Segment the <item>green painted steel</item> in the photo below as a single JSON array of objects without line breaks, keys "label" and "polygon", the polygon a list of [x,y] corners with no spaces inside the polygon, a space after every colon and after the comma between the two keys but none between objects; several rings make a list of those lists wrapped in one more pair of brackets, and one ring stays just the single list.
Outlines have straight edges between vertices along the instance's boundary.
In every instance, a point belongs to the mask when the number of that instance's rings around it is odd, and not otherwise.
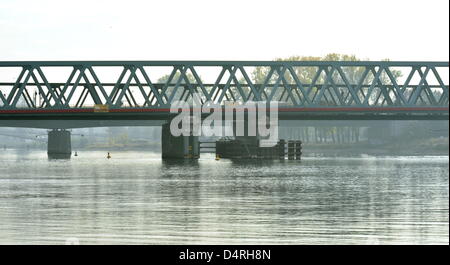
[{"label": "green painted steel", "polygon": [[[249,101],[275,101],[286,110],[284,117],[320,116],[318,118],[338,114],[347,117],[364,114],[368,118],[400,117],[402,119],[410,119],[409,115],[419,118],[448,119],[449,89],[448,72],[449,62],[363,61],[18,61],[14,62],[0,61],[0,119],[11,117],[62,117],[66,118],[80,116],[105,118],[109,115],[124,116],[128,114],[145,115],[149,118],[167,114],[171,103],[181,100],[192,100],[194,94],[200,95],[202,103],[210,101],[224,105],[228,102],[240,104]],[[110,114],[92,113],[94,105],[106,106]],[[157,75],[153,70],[163,67],[167,71],[163,82],[159,81],[161,74]],[[56,70],[66,72],[56,77],[47,72]],[[113,81],[104,81],[105,71]],[[15,74],[5,78],[13,69]],[[214,80],[207,83],[204,79]]]}]

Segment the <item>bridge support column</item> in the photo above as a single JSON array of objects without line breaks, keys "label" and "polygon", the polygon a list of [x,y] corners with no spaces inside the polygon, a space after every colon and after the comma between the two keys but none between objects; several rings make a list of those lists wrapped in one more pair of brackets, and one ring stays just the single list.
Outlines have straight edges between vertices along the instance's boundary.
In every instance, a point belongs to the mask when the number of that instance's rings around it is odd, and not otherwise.
[{"label": "bridge support column", "polygon": [[67,159],[71,157],[71,135],[70,131],[67,131],[63,129],[59,130],[58,129],[54,129],[54,130],[48,132],[48,150],[47,148],[48,157],[53,159],[53,158],[57,159],[59,158],[63,159]]},{"label": "bridge support column", "polygon": [[170,131],[170,122],[162,125],[162,135],[161,133],[162,141],[162,159],[198,159],[200,155],[200,149],[198,137],[193,135],[187,136],[173,136]]}]

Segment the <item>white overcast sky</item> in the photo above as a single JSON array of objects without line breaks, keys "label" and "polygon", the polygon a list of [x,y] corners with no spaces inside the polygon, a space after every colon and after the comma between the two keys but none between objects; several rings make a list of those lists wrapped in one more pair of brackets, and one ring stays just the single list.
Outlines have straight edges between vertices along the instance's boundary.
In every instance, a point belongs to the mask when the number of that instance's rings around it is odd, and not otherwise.
[{"label": "white overcast sky", "polygon": [[0,61],[9,60],[267,60],[294,55],[321,56],[331,52],[352,54],[373,60],[388,58],[392,60],[449,60],[449,0],[380,0],[374,1],[352,0],[326,0],[292,1],[287,0],[253,1],[236,0],[216,1],[212,0],[170,1],[142,1],[132,0],[110,1],[79,0],[75,1],[49,0],[0,0]]}]

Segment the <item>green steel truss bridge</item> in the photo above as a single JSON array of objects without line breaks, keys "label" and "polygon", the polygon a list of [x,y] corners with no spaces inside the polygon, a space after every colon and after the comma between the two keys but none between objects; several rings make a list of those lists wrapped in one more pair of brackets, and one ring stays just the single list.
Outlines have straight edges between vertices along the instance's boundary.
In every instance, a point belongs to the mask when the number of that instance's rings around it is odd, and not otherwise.
[{"label": "green steel truss bridge", "polygon": [[315,119],[362,120],[385,119],[424,119],[449,120],[449,62],[344,61],[9,61],[2,61],[0,65],[0,120],[166,120],[169,116],[171,103],[178,100],[190,100],[195,92],[200,95],[202,102],[211,101],[222,105],[243,103],[249,101],[277,101],[279,105],[279,118],[289,120]]}]

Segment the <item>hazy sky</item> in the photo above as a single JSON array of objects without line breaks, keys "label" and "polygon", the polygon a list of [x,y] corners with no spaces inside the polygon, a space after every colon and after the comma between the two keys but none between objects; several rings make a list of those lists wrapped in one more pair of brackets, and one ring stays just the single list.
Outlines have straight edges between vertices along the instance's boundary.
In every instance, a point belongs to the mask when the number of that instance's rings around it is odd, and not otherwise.
[{"label": "hazy sky", "polygon": [[449,0],[381,0],[373,1],[351,0],[329,0],[293,1],[284,0],[258,1],[231,0],[223,1],[204,0],[178,1],[138,1],[134,0],[118,1],[95,1],[91,0],[63,1],[0,0],[0,60],[203,60],[266,60],[294,55],[308,55],[321,56],[332,52],[352,54],[374,60],[389,58],[393,60],[449,60]]}]

